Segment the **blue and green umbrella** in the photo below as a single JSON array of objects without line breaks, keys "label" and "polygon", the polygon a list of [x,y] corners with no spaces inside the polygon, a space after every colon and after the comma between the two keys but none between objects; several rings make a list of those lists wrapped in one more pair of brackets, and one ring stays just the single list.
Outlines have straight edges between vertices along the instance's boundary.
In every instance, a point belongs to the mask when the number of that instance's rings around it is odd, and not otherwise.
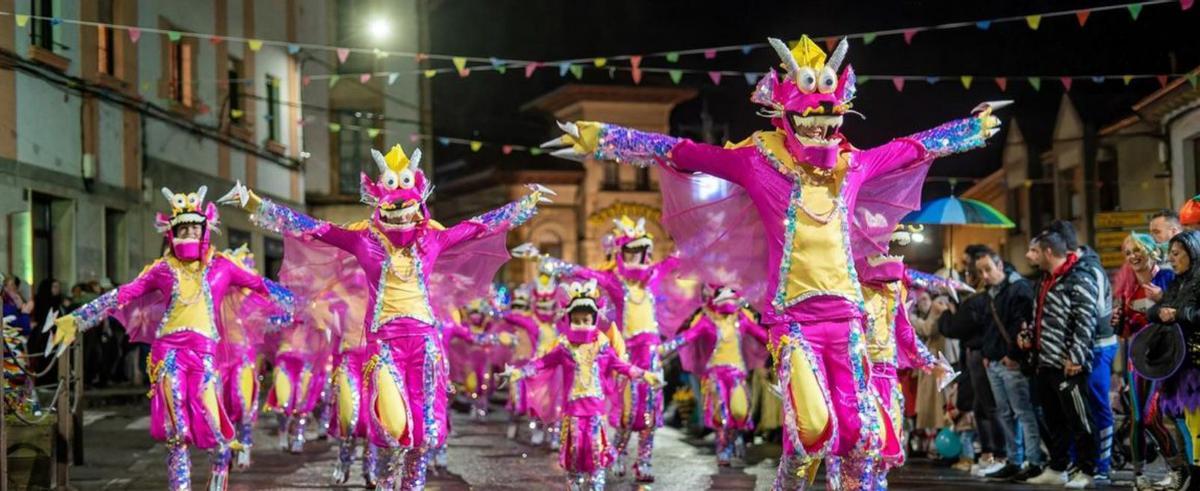
[{"label": "blue and green umbrella", "polygon": [[961,199],[954,196],[944,197],[923,204],[921,209],[911,212],[902,219],[900,223],[911,224],[936,225],[954,225],[993,228],[1015,228],[1014,222],[1002,213],[986,203],[971,199]]}]

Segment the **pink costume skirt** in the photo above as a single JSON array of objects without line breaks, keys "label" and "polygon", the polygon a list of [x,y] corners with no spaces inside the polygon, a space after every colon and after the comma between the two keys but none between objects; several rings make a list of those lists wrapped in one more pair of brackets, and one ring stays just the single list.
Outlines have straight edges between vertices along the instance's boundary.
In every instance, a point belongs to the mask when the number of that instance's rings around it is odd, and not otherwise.
[{"label": "pink costume skirt", "polygon": [[[640,431],[662,426],[663,394],[661,389],[656,389],[642,380],[632,381],[620,376],[616,387],[609,417],[611,426],[625,430]],[[655,371],[661,368],[657,348],[661,341],[656,334],[642,334],[626,340],[629,363],[645,371]]]},{"label": "pink costume skirt", "polygon": [[569,473],[586,473],[590,474],[603,469],[607,469],[614,459],[614,453],[607,436],[603,417],[598,415],[594,416],[577,416],[565,415],[561,423],[561,430],[560,465]]},{"label": "pink costume skirt", "polygon": [[[444,445],[448,431],[447,408],[447,393],[448,377],[443,360],[444,353],[436,331],[431,325],[405,318],[391,321],[368,340],[371,355],[364,373],[362,400],[369,415],[368,436],[371,443],[382,448],[408,448],[427,451]],[[406,404],[407,410],[403,415],[388,415],[404,418],[407,422],[400,434],[393,434],[384,426],[381,413],[378,371],[382,370],[388,370]]]},{"label": "pink costume skirt", "polygon": [[[368,412],[363,410],[362,403],[365,387],[363,376],[363,370],[369,357],[369,347],[361,346],[341,352],[335,361],[335,383],[329,398],[333,416],[329,431],[333,437],[341,439],[367,437]],[[339,384],[346,384],[352,395],[351,401],[343,401],[340,395],[342,388]],[[350,411],[349,421],[354,422],[352,427],[343,428],[341,415],[343,411]],[[352,407],[342,407],[343,402],[351,402]]]},{"label": "pink costume skirt", "polygon": [[253,347],[242,345],[227,345],[220,350],[225,356],[218,360],[221,383],[221,394],[226,413],[232,424],[239,427],[246,425],[251,425],[257,420],[259,385],[257,373],[253,379],[249,400],[244,400],[240,387],[240,374],[246,366],[255,369],[256,359],[256,352]]},{"label": "pink costume skirt", "polygon": [[[224,448],[234,436],[234,429],[225,413],[220,398],[219,378],[214,365],[216,342],[192,331],[180,331],[157,339],[152,343],[150,359],[151,390],[149,396],[151,400],[151,434],[154,439],[172,444],[188,444],[200,449]],[[203,393],[210,389],[217,402],[211,407],[204,404]]]},{"label": "pink costume skirt", "polygon": [[746,384],[746,374],[737,368],[729,366],[717,366],[707,371],[701,383],[704,396],[704,420],[706,427],[714,429],[728,428],[744,431],[753,430],[753,424],[748,408],[745,415],[740,418],[735,418],[732,413],[731,397],[735,389],[740,386],[748,399],[750,392]]},{"label": "pink costume skirt", "polygon": [[[328,373],[321,360],[312,360],[302,355],[288,352],[277,355],[275,359],[276,369],[282,372],[291,382],[292,389],[290,395],[290,400],[284,401],[277,400],[277,392],[273,390],[268,397],[268,406],[279,412],[289,416],[301,415],[311,413],[320,399]],[[307,382],[303,377],[306,371],[311,374]]]}]

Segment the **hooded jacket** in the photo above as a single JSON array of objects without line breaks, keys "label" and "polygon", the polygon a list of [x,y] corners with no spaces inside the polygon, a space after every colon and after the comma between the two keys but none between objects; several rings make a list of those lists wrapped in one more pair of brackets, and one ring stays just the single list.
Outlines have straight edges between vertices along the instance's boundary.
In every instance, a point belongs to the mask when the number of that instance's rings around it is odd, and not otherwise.
[{"label": "hooded jacket", "polygon": [[1066,262],[1042,280],[1034,313],[1037,349],[1039,353],[1038,366],[1062,369],[1067,361],[1081,366],[1088,372],[1091,367],[1093,340],[1097,325],[1099,290],[1095,273],[1085,262],[1081,263],[1078,255],[1072,251],[1067,257]]}]

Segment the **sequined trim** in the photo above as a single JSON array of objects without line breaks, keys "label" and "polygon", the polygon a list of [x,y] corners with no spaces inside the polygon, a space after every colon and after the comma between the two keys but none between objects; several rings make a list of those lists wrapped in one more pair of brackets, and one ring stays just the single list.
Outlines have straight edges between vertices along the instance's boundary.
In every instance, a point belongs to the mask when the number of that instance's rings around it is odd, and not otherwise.
[{"label": "sequined trim", "polygon": [[963,152],[984,146],[986,142],[981,118],[973,116],[948,122],[931,129],[914,134],[909,137],[921,144],[930,156],[939,157]]},{"label": "sequined trim", "polygon": [[332,225],[322,220],[318,220],[278,204],[267,198],[260,198],[260,203],[256,212],[250,215],[251,222],[260,227],[277,233],[295,236],[301,236],[322,233]]},{"label": "sequined trim", "polygon": [[654,165],[662,159],[668,157],[670,152],[682,139],[665,135],[640,131],[609,124],[604,124],[600,126],[598,142],[593,157],[598,160],[609,160],[644,167]]},{"label": "sequined trim", "polygon": [[93,327],[101,322],[117,308],[118,289],[113,289],[100,296],[75,310],[72,314],[75,318],[78,329],[82,332]]},{"label": "sequined trim", "polygon": [[[376,241],[386,252],[377,286],[378,294],[374,297],[375,302],[371,318],[370,333],[378,332],[380,327],[396,319],[409,318],[424,323],[429,323],[429,319],[418,314],[399,314],[385,319],[381,318],[383,306],[383,301],[381,297],[385,294],[388,277],[392,262],[392,253],[390,244],[385,237],[373,234]],[[416,279],[424,300],[426,311],[430,313],[434,311],[429,302],[429,292],[427,284],[424,264],[420,254],[416,254],[415,243],[410,248],[410,253],[413,259],[413,268],[416,275]]]},{"label": "sequined trim", "polygon": [[484,225],[489,232],[495,232],[505,228],[513,228],[523,224],[536,214],[538,205],[537,198],[531,194],[501,207],[472,218],[468,221]]},{"label": "sequined trim", "polygon": [[435,412],[436,376],[436,369],[439,352],[438,343],[432,338],[426,337],[425,342],[424,358],[422,380],[423,384],[424,406],[422,410],[425,428],[425,440],[422,453],[439,446],[439,435],[440,429]]},{"label": "sequined trim", "polygon": [[883,446],[878,437],[881,426],[869,383],[869,366],[866,362],[866,344],[863,339],[862,327],[858,319],[850,322],[848,340],[850,359],[850,363],[855,384],[856,400],[856,408],[862,423],[859,441],[856,445],[856,450],[871,458],[876,459],[880,458],[880,451]]},{"label": "sequined trim", "polygon": [[[799,324],[791,323],[788,335],[781,337],[776,350],[776,358],[778,365],[777,377],[784,392],[783,397],[784,401],[783,408],[785,419],[785,437],[789,439],[792,447],[796,453],[792,458],[799,458],[806,462],[810,459],[818,459],[829,452],[836,438],[838,427],[836,413],[833,409],[831,396],[826,378],[822,375],[817,358],[804,338]],[[796,416],[795,409],[792,405],[790,389],[791,359],[791,350],[799,348],[806,359],[823,395],[825,404],[830,413],[829,424],[829,434],[834,436],[825,440],[820,449],[810,454],[805,448],[799,436],[799,429],[796,425]]]}]

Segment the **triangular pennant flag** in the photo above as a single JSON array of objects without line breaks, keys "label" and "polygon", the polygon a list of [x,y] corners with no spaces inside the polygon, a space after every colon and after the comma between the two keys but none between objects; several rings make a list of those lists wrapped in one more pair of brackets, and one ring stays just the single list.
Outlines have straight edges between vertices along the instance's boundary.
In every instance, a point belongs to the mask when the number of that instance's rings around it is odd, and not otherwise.
[{"label": "triangular pennant flag", "polygon": [[360,83],[365,84],[369,82],[372,76],[370,73],[362,73],[364,74],[360,74],[359,79]]},{"label": "triangular pennant flag", "polygon": [[336,48],[336,55],[339,63],[345,63],[351,51],[347,48]]},{"label": "triangular pennant flag", "polygon": [[642,70],[639,68],[632,68],[631,73],[632,79],[635,84],[640,84],[642,77]]},{"label": "triangular pennant flag", "polygon": [[1187,79],[1189,83],[1192,87],[1193,89],[1197,88],[1198,78],[1197,74],[1195,73],[1191,73],[1186,76]]},{"label": "triangular pennant flag", "polygon": [[63,21],[61,18],[57,17],[52,17],[50,20],[52,26],[56,26],[61,25]]},{"label": "triangular pennant flag", "polygon": [[525,70],[524,70],[526,78],[530,78],[534,72],[539,66],[539,64],[535,62],[531,62],[525,66]]},{"label": "triangular pennant flag", "polygon": [[338,123],[330,123],[329,122],[328,127],[330,131],[335,133],[340,132],[342,126]]},{"label": "triangular pennant flag", "polygon": [[677,62],[679,58],[679,53],[677,52],[670,52],[665,55],[666,62],[667,61],[673,63]]},{"label": "triangular pennant flag", "polygon": [[410,142],[415,143],[419,142],[421,138],[421,136],[420,135],[413,133],[415,134],[410,134],[409,137]]},{"label": "triangular pennant flag", "polygon": [[754,85],[757,83],[758,75],[755,73],[748,73],[743,74],[745,80],[748,85]]},{"label": "triangular pennant flag", "polygon": [[544,152],[541,148],[534,146],[535,147],[530,147],[529,150],[530,155],[535,156],[539,155]]},{"label": "triangular pennant flag", "polygon": [[417,62],[421,62],[428,59],[428,54],[424,53],[416,53],[413,59]]},{"label": "triangular pennant flag", "polygon": [[718,52],[714,49],[708,49],[704,50],[703,55],[705,59],[714,59],[717,53]]},{"label": "triangular pennant flag", "polygon": [[507,145],[502,145],[501,148],[502,154],[507,155],[512,153],[513,147],[510,145],[505,144]]},{"label": "triangular pennant flag", "polygon": [[388,57],[389,53],[385,51],[383,51],[377,48],[376,47],[373,51],[373,52],[377,59],[384,59]]},{"label": "triangular pennant flag", "polygon": [[248,46],[251,51],[256,52],[261,49],[263,45],[263,41],[256,39],[252,39],[248,41]]},{"label": "triangular pennant flag", "polygon": [[614,79],[615,77],[616,67],[608,67],[608,75],[610,79]]},{"label": "triangular pennant flag", "polygon": [[243,117],[244,115],[244,110],[238,109],[231,109],[230,112],[230,117],[233,119],[239,119]]},{"label": "triangular pennant flag", "polygon": [[1123,75],[1122,78],[1124,85],[1128,86],[1130,84],[1134,77],[1131,75]]},{"label": "triangular pennant flag", "polygon": [[929,84],[935,84],[939,82],[940,81],[940,77],[934,76],[929,76],[931,77],[926,77],[926,82]]},{"label": "triangular pennant flag", "polygon": [[912,40],[916,33],[917,33],[917,29],[907,29],[903,31],[903,36],[906,44],[911,45]]},{"label": "triangular pennant flag", "polygon": [[1060,81],[1063,86],[1065,91],[1069,92],[1071,88],[1073,81],[1072,77],[1063,76],[1065,77],[1060,77]]},{"label": "triangular pennant flag", "polygon": [[200,103],[197,109],[198,110],[198,114],[203,115],[205,115],[209,113],[211,109],[207,104],[202,102],[203,103]]},{"label": "triangular pennant flag", "polygon": [[873,79],[869,76],[857,76],[856,79],[856,84],[859,85],[863,85],[872,80]]},{"label": "triangular pennant flag", "polygon": [[1034,89],[1036,91],[1040,91],[1041,83],[1040,77],[1029,77],[1028,80],[1030,84]]},{"label": "triangular pennant flag", "polygon": [[722,73],[718,71],[709,71],[708,74],[710,78],[715,85],[719,85],[722,77]]},{"label": "triangular pennant flag", "polygon": [[823,39],[826,46],[826,51],[832,53],[837,43],[838,38],[834,36],[830,36]]},{"label": "triangular pennant flag", "polygon": [[1091,77],[1091,79],[1094,83],[1101,84],[1105,81],[1105,77],[1103,76],[1095,76]]},{"label": "triangular pennant flag", "polygon": [[876,39],[877,35],[876,33],[865,33],[862,38],[864,45],[868,45],[870,44]]},{"label": "triangular pennant flag", "polygon": [[303,117],[299,117],[298,119],[297,117],[296,124],[299,126],[303,126],[306,124],[307,120]]},{"label": "triangular pennant flag", "polygon": [[28,24],[29,16],[24,14],[15,14],[15,20],[18,27],[24,27]]},{"label": "triangular pennant flag", "polygon": [[1080,27],[1083,27],[1086,23],[1090,14],[1090,10],[1085,9],[1076,12],[1075,14],[1077,18],[1078,23]]},{"label": "triangular pennant flag", "polygon": [[566,62],[559,63],[559,76],[564,77],[569,72],[571,64]]},{"label": "triangular pennant flag", "polygon": [[994,79],[997,86],[1001,92],[1005,92],[1007,87],[1007,79],[1004,77],[997,77]]},{"label": "triangular pennant flag", "polygon": [[571,65],[570,70],[571,73],[577,80],[582,78],[583,73],[583,65]]},{"label": "triangular pennant flag", "polygon": [[1181,10],[1186,11],[1190,9],[1193,5],[1194,4],[1194,0],[1180,0],[1180,2]]},{"label": "triangular pennant flag", "polygon": [[300,46],[299,46],[295,44],[289,44],[287,47],[287,52],[292,55],[293,55],[297,54],[300,50]]},{"label": "triangular pennant flag", "polygon": [[446,137],[441,137],[437,138],[438,143],[443,146],[448,146],[450,143],[450,139]]},{"label": "triangular pennant flag", "polygon": [[640,68],[640,64],[642,60],[642,55],[632,55],[629,59],[631,67],[634,69]]},{"label": "triangular pennant flag", "polygon": [[437,70],[433,69],[427,69],[423,71],[425,78],[431,78],[437,75]]},{"label": "triangular pennant flag", "polygon": [[131,42],[136,44],[140,38],[141,34],[141,30],[138,28],[128,28],[127,32]]},{"label": "triangular pennant flag", "polygon": [[482,146],[482,142],[474,140],[473,140],[469,142],[469,146],[470,148],[473,152],[477,152]]},{"label": "triangular pennant flag", "polygon": [[400,73],[394,72],[390,73],[389,72],[387,83],[388,85],[392,85],[397,81],[399,74]]},{"label": "triangular pennant flag", "polygon": [[753,45],[745,45],[741,47],[742,55],[746,55],[753,51],[754,47]]},{"label": "triangular pennant flag", "polygon": [[307,86],[311,83],[312,79],[312,77],[308,75],[306,75],[302,77],[302,84],[303,86]]},{"label": "triangular pennant flag", "polygon": [[374,139],[382,132],[379,128],[368,128],[367,133],[369,138]]},{"label": "triangular pennant flag", "polygon": [[973,76],[968,75],[964,75],[960,77],[960,79],[962,84],[965,89],[969,90],[971,85],[973,81]]},{"label": "triangular pennant flag", "polygon": [[593,59],[593,65],[598,68],[599,68],[603,67],[607,65],[607,58],[597,58]]},{"label": "triangular pennant flag", "polygon": [[507,69],[507,65],[501,65],[497,67],[496,66],[495,71],[498,73],[502,75],[506,73]]},{"label": "triangular pennant flag", "polygon": [[457,71],[461,73],[465,68],[467,61],[465,57],[453,57],[452,62]]},{"label": "triangular pennant flag", "polygon": [[465,78],[469,76],[471,72],[471,68],[464,68],[460,70],[459,69],[458,74],[461,78]]},{"label": "triangular pennant flag", "polygon": [[670,77],[673,83],[677,84],[680,82],[682,75],[682,71],[677,69],[673,69],[668,71]]},{"label": "triangular pennant flag", "polygon": [[990,20],[982,20],[984,21],[979,21],[975,23],[976,27],[981,30],[987,30],[990,28],[991,22]]},{"label": "triangular pennant flag", "polygon": [[1166,75],[1157,75],[1156,78],[1158,81],[1161,87],[1165,87],[1167,84],[1168,80],[1168,76]]},{"label": "triangular pennant flag", "polygon": [[223,40],[223,38],[219,36],[215,35],[211,35],[208,40],[211,45],[219,45]]},{"label": "triangular pennant flag", "polygon": [[1143,7],[1143,4],[1129,4],[1127,8],[1131,16],[1132,20],[1136,21],[1138,18]]},{"label": "triangular pennant flag", "polygon": [[169,40],[172,42],[179,42],[182,36],[180,32],[176,31],[168,31],[167,35]]},{"label": "triangular pennant flag", "polygon": [[329,87],[332,87],[336,85],[340,79],[340,75],[334,74],[330,76],[328,84]]},{"label": "triangular pennant flag", "polygon": [[898,92],[902,92],[905,84],[905,79],[902,77],[893,77],[892,82],[895,88]]},{"label": "triangular pennant flag", "polygon": [[498,58],[494,57],[489,57],[489,62],[494,70],[504,65],[505,63],[504,61]]},{"label": "triangular pennant flag", "polygon": [[1037,30],[1039,28],[1041,19],[1041,15],[1031,15],[1025,17],[1028,27],[1033,30]]}]

